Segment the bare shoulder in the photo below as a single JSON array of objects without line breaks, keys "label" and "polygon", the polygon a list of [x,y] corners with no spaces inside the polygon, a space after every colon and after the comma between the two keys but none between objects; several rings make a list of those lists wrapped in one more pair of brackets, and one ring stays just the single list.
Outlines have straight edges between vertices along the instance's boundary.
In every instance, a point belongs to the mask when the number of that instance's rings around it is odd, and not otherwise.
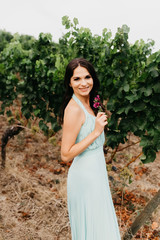
[{"label": "bare shoulder", "polygon": [[75,119],[75,121],[79,120],[83,124],[85,120],[85,115],[81,107],[72,99],[71,99],[67,105],[64,112],[64,120],[66,119],[68,120],[72,120],[72,123]]}]

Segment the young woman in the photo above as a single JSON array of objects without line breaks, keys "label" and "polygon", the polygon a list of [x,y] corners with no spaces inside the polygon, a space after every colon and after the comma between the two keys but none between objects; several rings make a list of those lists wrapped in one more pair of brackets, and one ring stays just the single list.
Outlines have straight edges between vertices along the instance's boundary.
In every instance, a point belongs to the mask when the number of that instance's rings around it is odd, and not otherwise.
[{"label": "young woman", "polygon": [[93,101],[99,86],[99,81],[92,65],[87,60],[80,58],[71,60],[66,69],[65,78],[66,93],[64,99],[61,112],[61,123],[63,123],[63,130],[61,150],[61,159],[66,162],[73,160],[73,161],[68,173],[67,187],[68,209],[72,236],[72,240],[120,240],[120,235],[116,216],[113,204],[109,186],[103,149],[103,145],[105,140],[104,133],[104,126],[107,125],[107,115],[103,112],[98,112],[96,116],[93,106]]}]

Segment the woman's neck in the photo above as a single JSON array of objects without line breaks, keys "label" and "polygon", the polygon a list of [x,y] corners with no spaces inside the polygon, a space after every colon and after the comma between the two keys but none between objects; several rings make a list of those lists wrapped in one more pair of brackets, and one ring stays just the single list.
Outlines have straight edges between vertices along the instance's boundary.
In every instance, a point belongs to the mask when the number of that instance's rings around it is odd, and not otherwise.
[{"label": "woman's neck", "polygon": [[90,105],[90,100],[89,102],[90,96],[91,95],[84,96],[78,95],[74,93],[77,98],[85,105],[91,106]]}]

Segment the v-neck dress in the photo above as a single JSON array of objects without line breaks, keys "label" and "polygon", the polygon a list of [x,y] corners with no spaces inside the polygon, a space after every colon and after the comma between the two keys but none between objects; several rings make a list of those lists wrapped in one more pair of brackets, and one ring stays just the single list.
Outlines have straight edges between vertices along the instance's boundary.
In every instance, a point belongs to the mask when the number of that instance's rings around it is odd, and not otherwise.
[{"label": "v-neck dress", "polygon": [[[105,141],[104,130],[101,135],[84,151],[80,154],[74,158],[68,172],[67,185],[67,196],[68,208],[70,224],[71,228],[72,240],[121,240],[120,236],[118,224],[113,203],[109,185],[107,172],[103,149],[103,146]],[[74,93],[72,97],[83,110],[85,114],[85,121],[81,128],[76,140],[76,143],[80,142],[94,130],[95,126],[95,119],[96,117],[90,114],[79,99]]]}]

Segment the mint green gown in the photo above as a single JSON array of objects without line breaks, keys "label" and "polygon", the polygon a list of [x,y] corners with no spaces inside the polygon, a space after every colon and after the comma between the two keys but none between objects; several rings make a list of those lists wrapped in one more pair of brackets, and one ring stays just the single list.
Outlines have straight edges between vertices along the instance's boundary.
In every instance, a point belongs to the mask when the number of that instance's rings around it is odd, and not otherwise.
[{"label": "mint green gown", "polygon": [[[74,158],[71,167],[69,168],[67,182],[67,194],[68,208],[70,224],[71,228],[72,240],[120,240],[120,235],[116,216],[114,206],[112,200],[108,179],[103,149],[103,145],[105,140],[104,130],[101,135],[83,152]],[[79,142],[87,136],[94,130],[96,117],[88,113],[86,109],[80,100],[73,94],[72,98],[78,103],[83,110],[86,118],[84,123],[81,128],[76,140],[76,144]]]}]

